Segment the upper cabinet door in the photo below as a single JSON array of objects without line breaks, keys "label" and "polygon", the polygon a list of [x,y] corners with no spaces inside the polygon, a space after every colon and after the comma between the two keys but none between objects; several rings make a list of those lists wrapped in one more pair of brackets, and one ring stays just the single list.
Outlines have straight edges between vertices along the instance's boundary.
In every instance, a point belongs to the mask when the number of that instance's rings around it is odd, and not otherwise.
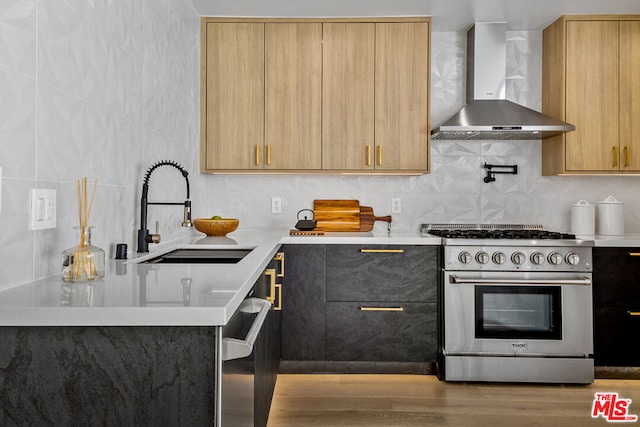
[{"label": "upper cabinet door", "polygon": [[618,170],[619,142],[618,109],[619,65],[618,21],[569,21],[567,25],[566,62],[566,121],[575,125],[577,130],[566,134],[566,170],[571,171],[595,171]]},{"label": "upper cabinet door", "polygon": [[322,164],[324,170],[365,170],[374,168],[374,59],[375,23],[323,23],[323,124],[322,129],[323,137]]},{"label": "upper cabinet door", "polygon": [[428,168],[428,155],[430,126],[429,97],[430,70],[429,65],[429,23],[377,23],[376,29],[375,100],[375,118],[376,170],[413,170],[426,172]]},{"label": "upper cabinet door", "polygon": [[620,152],[620,170],[640,171],[640,80],[639,76],[640,64],[640,21],[620,21],[620,28],[620,139],[621,143]]},{"label": "upper cabinet door", "polygon": [[266,23],[265,28],[265,66],[266,94],[265,149],[266,154],[265,169],[284,170],[290,169],[307,170],[321,170],[322,136],[322,23]]},{"label": "upper cabinet door", "polygon": [[208,23],[206,25],[206,52],[202,55],[206,60],[206,74],[203,78],[206,102],[204,119],[207,127],[202,129],[206,138],[201,149],[201,169],[212,170],[262,169],[264,162],[263,154],[264,136],[264,23]]}]

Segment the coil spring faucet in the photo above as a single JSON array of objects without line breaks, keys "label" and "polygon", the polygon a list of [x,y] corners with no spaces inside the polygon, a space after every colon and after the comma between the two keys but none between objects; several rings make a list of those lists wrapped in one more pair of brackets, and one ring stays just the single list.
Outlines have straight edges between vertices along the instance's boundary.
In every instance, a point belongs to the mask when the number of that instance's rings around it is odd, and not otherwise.
[{"label": "coil spring faucet", "polygon": [[[181,225],[184,227],[192,227],[191,216],[190,185],[189,187],[188,173],[184,168],[174,161],[163,160],[155,163],[150,167],[146,173],[143,184],[142,189],[141,203],[140,228],[137,235],[138,253],[147,253],[149,250],[149,243],[160,243],[160,234],[150,234],[147,228],[147,215],[148,205],[184,205],[184,218]],[[177,168],[186,180],[186,200],[183,202],[148,202],[147,197],[148,195],[149,181],[152,172],[162,166],[171,166]]]}]

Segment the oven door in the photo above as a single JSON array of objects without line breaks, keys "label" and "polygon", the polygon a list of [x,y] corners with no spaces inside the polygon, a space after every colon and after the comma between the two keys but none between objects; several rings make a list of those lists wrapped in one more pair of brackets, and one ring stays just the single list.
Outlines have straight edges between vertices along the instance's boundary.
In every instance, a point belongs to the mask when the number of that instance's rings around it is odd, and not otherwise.
[{"label": "oven door", "polygon": [[494,272],[448,272],[444,276],[444,355],[547,356],[588,356],[593,353],[592,322],[592,290],[590,273]]}]

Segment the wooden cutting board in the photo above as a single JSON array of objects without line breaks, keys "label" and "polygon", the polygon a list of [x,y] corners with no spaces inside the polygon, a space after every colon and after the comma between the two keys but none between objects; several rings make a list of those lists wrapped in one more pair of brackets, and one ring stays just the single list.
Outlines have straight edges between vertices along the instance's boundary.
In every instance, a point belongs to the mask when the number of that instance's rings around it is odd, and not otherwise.
[{"label": "wooden cutting board", "polygon": [[360,206],[360,231],[372,231],[375,221],[385,221],[391,223],[393,218],[389,215],[380,217],[374,216],[373,208],[366,206]]},{"label": "wooden cutting board", "polygon": [[332,231],[355,232],[360,231],[360,206],[358,200],[314,200],[314,218],[317,222],[317,227],[325,231]]}]

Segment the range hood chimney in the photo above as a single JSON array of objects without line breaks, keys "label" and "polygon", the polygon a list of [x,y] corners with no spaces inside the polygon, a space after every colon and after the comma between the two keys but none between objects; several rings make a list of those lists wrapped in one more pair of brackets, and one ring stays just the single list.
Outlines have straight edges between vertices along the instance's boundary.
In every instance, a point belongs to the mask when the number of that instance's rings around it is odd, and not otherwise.
[{"label": "range hood chimney", "polygon": [[467,32],[467,104],[458,112],[433,129],[431,133],[433,140],[538,140],[575,130],[575,126],[506,100],[506,22],[477,23]]}]

